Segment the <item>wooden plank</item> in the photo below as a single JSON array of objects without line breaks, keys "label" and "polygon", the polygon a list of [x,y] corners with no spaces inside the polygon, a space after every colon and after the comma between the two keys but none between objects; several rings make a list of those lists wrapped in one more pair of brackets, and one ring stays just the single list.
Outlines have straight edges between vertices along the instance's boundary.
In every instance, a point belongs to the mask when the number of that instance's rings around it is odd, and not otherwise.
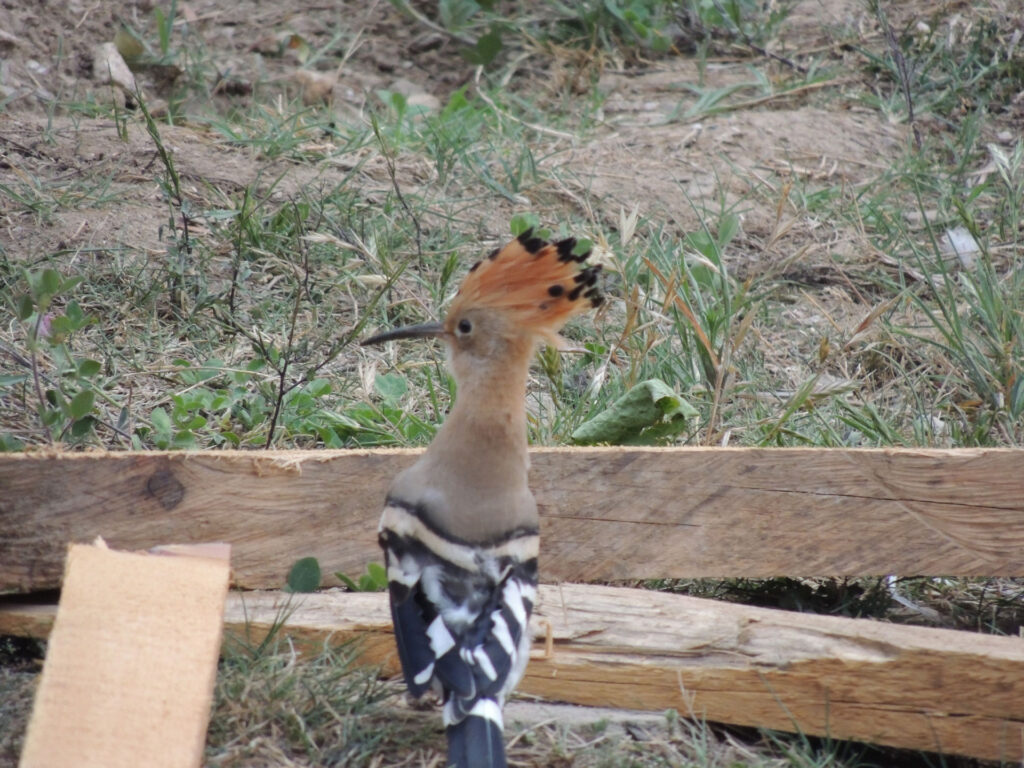
[{"label": "wooden plank", "polygon": [[188,556],[118,552],[102,546],[74,545],[69,549],[65,581],[20,762],[21,768],[128,768],[140,765],[173,767],[201,765],[218,658],[229,575],[229,547],[223,546]]},{"label": "wooden plank", "polygon": [[[669,709],[713,721],[863,741],[892,746],[1016,762],[1024,758],[1024,640],[756,608],[656,592],[590,585],[541,586],[534,624],[535,650],[520,690],[555,701],[650,710]],[[328,635],[338,642],[360,637],[363,662],[382,664],[389,674],[397,671],[386,596],[378,593],[345,593],[337,591],[295,597],[286,634],[314,652]],[[226,614],[228,630],[258,640],[265,635],[289,597],[279,592],[231,593]],[[29,629],[45,633],[45,610],[0,604],[0,633]],[[545,621],[551,625],[555,652],[544,658]]]},{"label": "wooden plank", "polygon": [[[1024,576],[1024,449],[864,450],[705,448],[655,449],[533,449],[531,479],[542,513],[542,578],[553,581],[602,581],[652,578],[865,575],[895,573],[909,575]],[[331,586],[335,570],[355,575],[380,556],[376,542],[377,521],[388,481],[418,454],[407,450],[149,453],[33,453],[0,455],[0,591],[30,591],[58,586],[65,543],[101,535],[118,548],[139,549],[160,541],[227,541],[233,545],[235,584],[247,588],[279,588],[294,559],[316,555]]]}]

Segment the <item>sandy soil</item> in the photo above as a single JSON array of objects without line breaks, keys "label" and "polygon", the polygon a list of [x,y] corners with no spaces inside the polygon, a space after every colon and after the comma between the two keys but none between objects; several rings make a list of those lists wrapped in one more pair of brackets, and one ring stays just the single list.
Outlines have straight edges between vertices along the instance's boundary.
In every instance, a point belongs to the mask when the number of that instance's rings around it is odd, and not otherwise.
[{"label": "sandy soil", "polygon": [[[693,230],[705,208],[721,206],[741,213],[744,235],[761,243],[771,240],[780,253],[800,248],[808,238],[834,243],[834,238],[814,234],[815,221],[790,223],[780,241],[778,229],[778,177],[790,174],[809,185],[854,185],[875,174],[905,146],[906,129],[880,122],[877,113],[848,104],[823,110],[805,103],[821,84],[787,96],[751,100],[751,107],[697,120],[686,116],[698,98],[683,86],[699,82],[706,91],[753,81],[748,62],[711,62],[702,73],[693,59],[666,59],[644,68],[606,69],[597,86],[604,95],[603,120],[584,141],[568,135],[549,146],[544,164],[564,181],[561,189],[534,189],[529,203],[572,204],[582,200],[604,223],[615,224],[621,207],[665,220],[680,230]],[[160,229],[167,215],[153,182],[155,157],[152,142],[138,122],[128,121],[126,141],[109,119],[90,119],[53,109],[52,98],[104,104],[119,96],[94,69],[94,50],[113,37],[121,18],[142,28],[152,11],[152,2],[91,4],[80,2],[5,3],[0,9],[1,94],[8,102],[0,118],[0,180],[32,177],[42,186],[69,188],[86,176],[107,181],[105,200],[77,210],[59,210],[44,224],[10,213],[0,221],[0,242],[14,257],[124,243],[158,249]],[[385,2],[342,15],[330,5],[193,2],[183,3],[218,72],[225,73],[220,98],[243,106],[248,99],[268,98],[260,86],[289,96],[302,88],[293,81],[299,64],[291,56],[270,55],[281,36],[294,31],[314,49],[326,43],[334,30],[360,35],[361,43],[343,68],[333,96],[339,117],[351,119],[378,88],[399,88],[444,103],[452,92],[472,79],[472,70],[452,50],[455,44],[402,18]],[[204,185],[230,193],[260,177],[283,198],[308,184],[338,182],[356,163],[362,163],[356,181],[368,196],[382,192],[390,182],[383,162],[353,155],[300,164],[234,146],[206,126],[163,126],[162,135],[192,193],[201,196]],[[844,29],[866,24],[861,4],[853,0],[804,0],[792,14],[783,47],[794,51],[829,45]],[[400,181],[411,194],[423,191],[433,181],[414,156],[397,158]],[[158,109],[168,93],[166,72],[153,69],[135,73],[146,95]],[[481,205],[480,221],[483,228],[503,226],[510,209]],[[528,88],[533,72],[525,68],[519,88]],[[336,58],[315,65],[332,72]]]}]

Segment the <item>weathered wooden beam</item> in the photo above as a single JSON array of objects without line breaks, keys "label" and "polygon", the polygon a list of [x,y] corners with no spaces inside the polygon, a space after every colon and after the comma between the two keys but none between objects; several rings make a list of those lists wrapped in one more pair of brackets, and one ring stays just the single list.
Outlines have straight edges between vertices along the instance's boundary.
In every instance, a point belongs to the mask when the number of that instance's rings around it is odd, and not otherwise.
[{"label": "weathered wooden beam", "polygon": [[[553,581],[601,581],[653,578],[863,575],[895,573],[907,575],[1024,576],[1024,451],[1009,449],[916,450],[861,450],[708,448],[652,449],[533,449],[531,479],[542,513],[542,578]],[[226,541],[233,546],[235,584],[247,588],[278,588],[295,558],[316,555],[325,569],[325,584],[334,584],[333,571],[359,575],[369,561],[381,559],[376,542],[377,520],[388,481],[418,454],[407,450],[372,451],[113,453],[35,453],[0,455],[0,591],[26,591],[58,587],[66,544],[101,535],[117,549],[143,549],[160,542]]]},{"label": "weathered wooden beam", "polygon": [[[587,585],[541,587],[534,625],[535,650],[520,690],[551,700],[583,704],[653,710],[677,709],[681,714],[716,721],[1004,761],[1011,764],[1024,758],[1024,640],[748,607],[657,592]],[[363,661],[397,671],[386,595],[337,592],[294,596],[286,631],[300,646],[317,647],[329,636],[338,641],[360,638]],[[265,636],[290,598],[278,591],[230,594],[226,616],[229,634],[246,634],[255,642]],[[0,633],[46,634],[47,609],[0,603]],[[545,622],[550,624],[555,644],[551,657],[544,657]]]}]

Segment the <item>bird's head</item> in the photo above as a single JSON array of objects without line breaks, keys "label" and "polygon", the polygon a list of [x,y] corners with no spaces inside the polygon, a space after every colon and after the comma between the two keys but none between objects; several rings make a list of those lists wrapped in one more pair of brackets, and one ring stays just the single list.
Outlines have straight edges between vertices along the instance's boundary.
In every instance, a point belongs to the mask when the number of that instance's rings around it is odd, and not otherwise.
[{"label": "bird's head", "polygon": [[558,332],[571,317],[601,304],[603,299],[596,284],[601,265],[582,267],[590,252],[575,254],[576,240],[572,238],[552,243],[533,236],[532,229],[527,231],[474,265],[463,282],[443,322],[397,328],[363,340],[362,345],[375,344],[396,339],[419,337],[435,337],[444,340],[449,348],[452,367],[457,379],[507,361],[528,359],[538,341],[562,348],[565,342]]}]

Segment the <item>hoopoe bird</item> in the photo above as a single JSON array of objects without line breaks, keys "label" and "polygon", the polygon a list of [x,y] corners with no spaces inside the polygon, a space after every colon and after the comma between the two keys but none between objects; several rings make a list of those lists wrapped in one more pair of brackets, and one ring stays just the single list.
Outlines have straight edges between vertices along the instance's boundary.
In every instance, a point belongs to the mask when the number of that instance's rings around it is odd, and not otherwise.
[{"label": "hoopoe bird", "polygon": [[471,267],[443,322],[396,328],[363,341],[364,346],[403,338],[434,337],[445,342],[458,393],[453,408],[423,456],[391,482],[379,527],[379,541],[385,556],[392,617],[399,657],[409,692],[416,698],[433,689],[442,699],[448,746],[448,765],[457,768],[503,768],[507,765],[502,737],[504,700],[524,675],[532,642],[528,624],[537,594],[539,521],[536,503],[529,488],[525,398],[529,364],[539,341],[564,348],[559,331],[569,318],[603,302],[597,284],[599,266],[581,267],[589,252],[577,256],[575,238],[548,243],[528,231]]}]

